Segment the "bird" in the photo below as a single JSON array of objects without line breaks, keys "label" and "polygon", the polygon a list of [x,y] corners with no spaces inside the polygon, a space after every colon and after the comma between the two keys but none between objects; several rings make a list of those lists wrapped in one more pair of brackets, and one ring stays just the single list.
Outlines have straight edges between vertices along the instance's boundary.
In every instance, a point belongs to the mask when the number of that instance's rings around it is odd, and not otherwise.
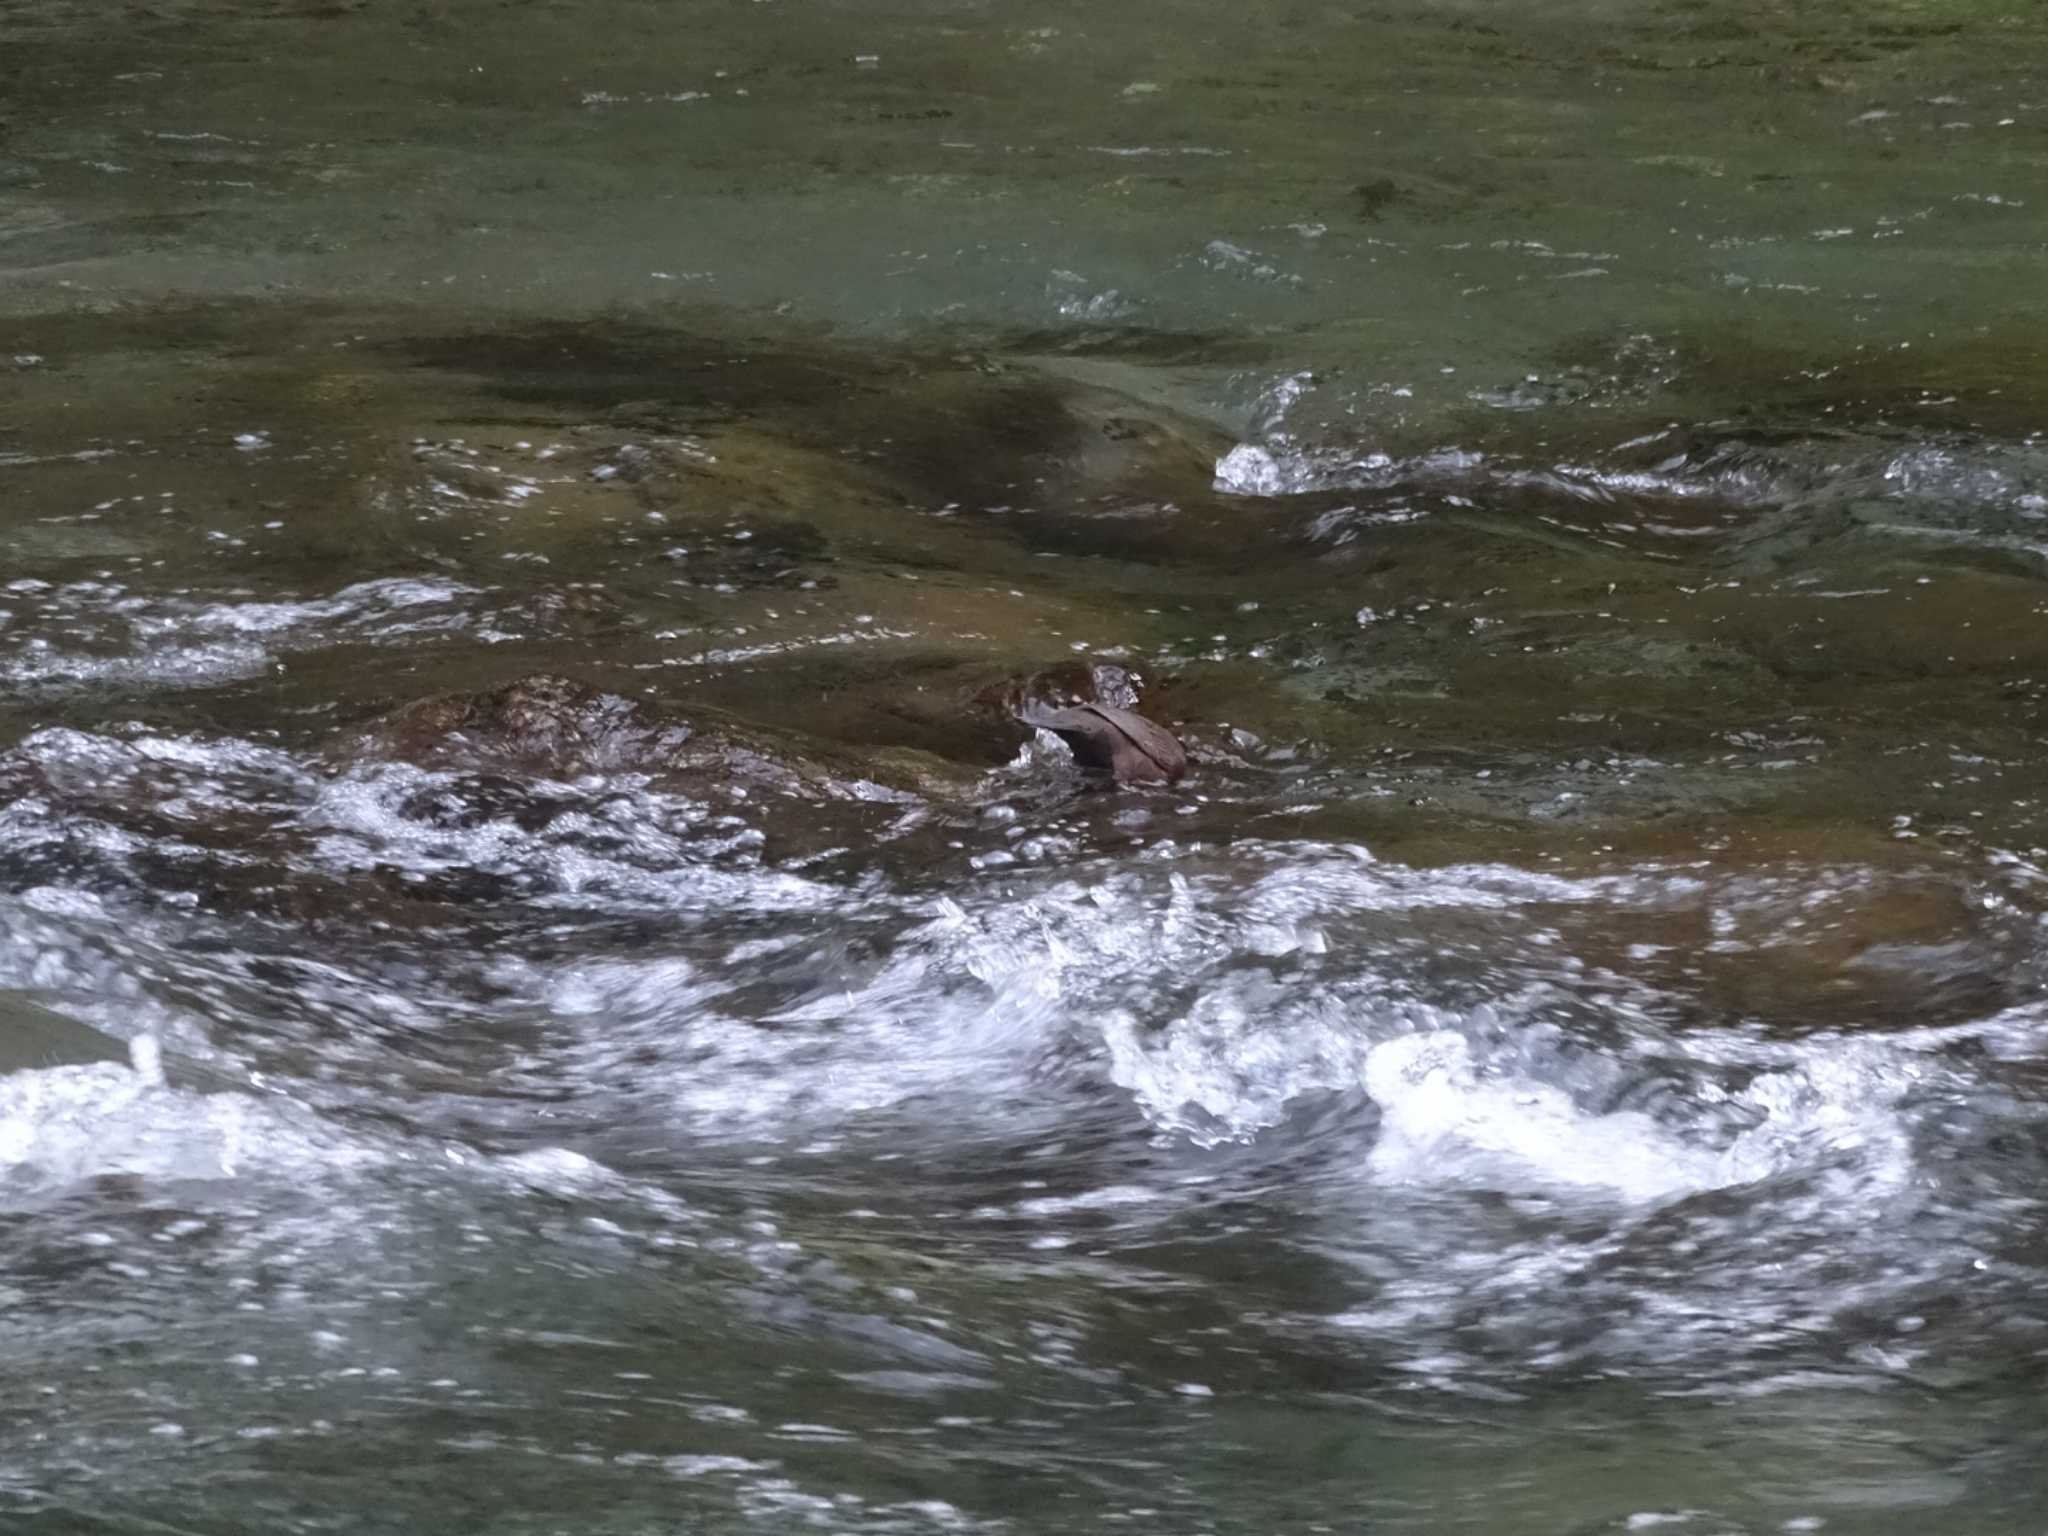
[{"label": "bird", "polygon": [[1186,773],[1187,759],[1181,743],[1166,729],[1130,711],[1094,702],[1060,708],[1029,700],[1017,710],[1023,723],[1052,732],[1064,741],[1081,767],[1110,775],[1119,783],[1173,783]]}]

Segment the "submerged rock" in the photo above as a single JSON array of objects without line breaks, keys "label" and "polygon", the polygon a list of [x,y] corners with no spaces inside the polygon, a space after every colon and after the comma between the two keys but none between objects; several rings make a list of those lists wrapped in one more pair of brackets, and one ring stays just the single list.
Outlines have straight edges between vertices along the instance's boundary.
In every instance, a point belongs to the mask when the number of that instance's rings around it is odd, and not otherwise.
[{"label": "submerged rock", "polygon": [[0,1074],[23,1070],[106,1062],[129,1062],[130,1049],[121,1042],[85,1024],[48,1009],[11,990],[0,990]]},{"label": "submerged rock", "polygon": [[864,860],[915,839],[944,847],[949,819],[973,815],[983,790],[981,771],[902,745],[851,746],[753,723],[704,706],[631,700],[570,678],[542,673],[479,691],[450,693],[408,703],[329,747],[329,763],[344,774],[392,760],[430,771],[392,806],[403,821],[453,838],[489,825],[530,840],[535,857],[510,877],[498,869],[402,877],[403,895],[462,901],[531,896],[559,877],[551,850],[572,847],[604,864],[740,863],[795,863],[855,852]]},{"label": "submerged rock", "polygon": [[479,692],[438,695],[413,702],[384,717],[354,744],[358,749],[420,762],[489,762],[554,775],[662,765],[684,749],[696,733],[689,724],[663,719],[645,705],[559,675],[537,674]]},{"label": "submerged rock", "polygon": [[789,825],[788,801],[875,807],[970,803],[979,775],[931,754],[902,746],[851,747],[763,727],[698,707],[686,719],[659,703],[635,701],[559,674],[534,674],[486,690],[438,695],[406,704],[329,748],[329,760],[344,768],[366,758],[399,760],[430,769],[456,771],[458,784],[438,788],[421,806],[423,816],[452,824],[506,818],[544,825],[570,804],[542,793],[539,781],[621,773],[644,776],[661,788],[727,801],[765,793],[786,806],[778,821]]},{"label": "submerged rock", "polygon": [[1098,704],[1133,712],[1139,707],[1143,686],[1140,676],[1116,664],[1067,661],[1025,677],[1012,678],[983,690],[977,697],[979,703],[1020,719],[1028,709],[1060,708],[1088,704]]}]

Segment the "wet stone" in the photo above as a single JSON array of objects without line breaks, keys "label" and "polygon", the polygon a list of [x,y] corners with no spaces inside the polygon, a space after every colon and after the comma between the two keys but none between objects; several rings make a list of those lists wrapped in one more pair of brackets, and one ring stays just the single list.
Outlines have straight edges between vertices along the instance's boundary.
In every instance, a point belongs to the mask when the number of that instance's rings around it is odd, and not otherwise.
[{"label": "wet stone", "polygon": [[693,736],[690,725],[659,719],[643,705],[565,677],[535,674],[480,693],[441,695],[413,702],[388,716],[355,743],[356,748],[420,762],[497,761],[555,774],[659,764],[684,746]]},{"label": "wet stone", "polygon": [[1136,710],[1145,687],[1142,676],[1117,664],[1070,661],[1053,666],[1026,677],[1009,679],[984,689],[977,697],[979,703],[1020,717],[1026,709],[1054,709],[1083,704],[1100,704],[1123,710]]}]

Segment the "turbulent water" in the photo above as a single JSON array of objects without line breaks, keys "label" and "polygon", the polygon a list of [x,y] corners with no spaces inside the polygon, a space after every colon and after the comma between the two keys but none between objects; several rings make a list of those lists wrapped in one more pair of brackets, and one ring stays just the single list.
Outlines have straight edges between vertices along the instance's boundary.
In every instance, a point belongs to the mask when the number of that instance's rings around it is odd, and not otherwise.
[{"label": "turbulent water", "polygon": [[[1640,1532],[2034,1532],[2048,1503],[2048,307],[2048,21],[1979,0],[1264,3],[153,4],[0,1],[0,1530],[31,1532]],[[1052,667],[1173,726],[1193,765],[1171,788],[1105,785],[999,701]]]}]

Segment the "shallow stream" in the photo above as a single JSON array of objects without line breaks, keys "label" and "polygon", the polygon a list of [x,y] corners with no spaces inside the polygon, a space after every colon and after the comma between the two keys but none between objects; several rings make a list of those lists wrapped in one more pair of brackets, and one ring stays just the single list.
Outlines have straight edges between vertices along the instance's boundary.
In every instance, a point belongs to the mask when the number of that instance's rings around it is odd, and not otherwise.
[{"label": "shallow stream", "polygon": [[[2048,1487],[2048,11],[2011,0],[1361,0],[1361,4],[222,0],[0,5],[0,1529],[31,1533],[1521,1533],[2038,1532]],[[1193,764],[1174,787],[1105,786],[989,700],[1051,668],[1172,726]]]}]

